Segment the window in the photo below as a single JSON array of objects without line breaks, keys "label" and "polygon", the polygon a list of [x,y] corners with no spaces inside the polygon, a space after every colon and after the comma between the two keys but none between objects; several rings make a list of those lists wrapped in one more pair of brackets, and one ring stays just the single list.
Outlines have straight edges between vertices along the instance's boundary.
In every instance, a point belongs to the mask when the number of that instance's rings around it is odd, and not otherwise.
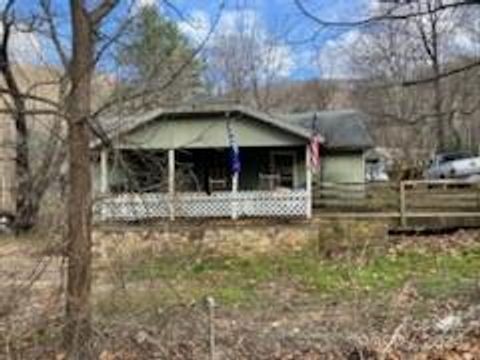
[{"label": "window", "polygon": [[293,151],[275,151],[271,153],[271,168],[272,174],[276,174],[279,178],[279,186],[281,187],[293,189],[296,185],[295,166],[296,168],[296,153]]}]

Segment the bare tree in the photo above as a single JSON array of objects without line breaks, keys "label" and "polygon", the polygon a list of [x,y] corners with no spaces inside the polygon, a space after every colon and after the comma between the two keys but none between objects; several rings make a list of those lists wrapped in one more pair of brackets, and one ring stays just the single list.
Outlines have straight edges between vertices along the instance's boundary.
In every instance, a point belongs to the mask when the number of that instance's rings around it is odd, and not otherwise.
[{"label": "bare tree", "polygon": [[26,99],[21,95],[21,91],[16,78],[13,72],[9,54],[9,48],[12,31],[15,21],[13,9],[16,0],[9,0],[4,7],[2,14],[2,22],[3,32],[0,47],[0,72],[6,87],[7,92],[11,101],[7,104],[11,107],[16,131],[16,168],[17,189],[16,206],[17,212],[15,228],[20,229],[30,228],[32,221],[32,203],[30,200],[30,195],[32,191],[29,150],[29,131],[27,126],[26,113]]},{"label": "bare tree", "polygon": [[67,100],[68,129],[69,171],[68,213],[68,265],[65,326],[64,331],[64,345],[71,359],[83,359],[92,357],[88,351],[91,328],[91,318],[90,297],[92,277],[91,272],[92,251],[91,234],[91,213],[92,199],[90,165],[90,134],[89,121],[91,114],[92,98],[91,100],[92,79],[95,67],[96,51],[96,38],[105,19],[118,4],[119,0],[103,0],[91,11],[84,0],[70,0],[70,6],[72,29],[72,58],[69,65],[69,76],[71,87]]},{"label": "bare tree", "polygon": [[[331,20],[321,17],[312,7],[308,6],[308,1],[304,0],[294,0],[295,3],[301,14],[319,27],[313,32],[316,33],[328,27],[345,28],[364,27],[386,21],[403,21],[411,19],[417,19],[426,16],[432,16],[432,14],[440,15],[445,12],[454,10],[477,11],[480,9],[480,2],[477,0],[454,0],[450,1],[438,0],[431,2],[431,7],[418,10],[417,5],[422,4],[423,0],[405,1],[407,0],[379,0],[376,2],[387,6],[381,7],[382,11],[372,15],[368,14],[362,18],[350,21],[349,20],[343,21]],[[452,76],[461,72],[470,70],[480,66],[480,60],[476,59],[472,59],[465,64],[447,69],[436,76],[428,76],[418,79],[411,79],[402,84],[408,86],[431,82],[436,78],[444,78]],[[470,23],[475,21],[475,15],[468,20]]]},{"label": "bare tree", "polygon": [[[433,93],[433,106],[437,123],[435,127],[438,141],[438,150],[443,151],[459,145],[450,143],[452,128],[450,118],[444,114],[444,91],[441,77],[442,71],[442,65],[445,60],[442,51],[442,37],[448,29],[441,29],[442,25],[442,17],[440,13],[435,10],[435,0],[428,0],[417,4],[417,12],[426,12],[426,15],[415,19],[415,26],[419,33],[424,52],[426,53],[428,60],[427,64],[431,70]],[[454,14],[447,14],[448,18],[453,18]]]},{"label": "bare tree", "polygon": [[[9,122],[8,115],[12,118],[15,129],[15,135],[12,140],[15,144],[16,173],[17,185],[14,192],[16,197],[16,211],[14,225],[17,232],[29,230],[37,224],[42,199],[52,181],[59,173],[61,164],[65,154],[61,132],[62,123],[64,119],[60,110],[61,96],[65,91],[65,82],[62,78],[63,73],[45,68],[41,72],[20,65],[21,59],[12,58],[11,54],[15,48],[15,40],[19,35],[32,36],[38,33],[41,27],[39,23],[39,14],[20,16],[15,0],[11,0],[6,3],[2,11],[1,19],[3,31],[0,46],[0,73],[3,81],[0,89],[3,99],[4,107],[1,112],[5,115],[4,121]],[[39,151],[32,150],[32,141],[41,126],[45,128],[41,131],[43,148]],[[59,89],[52,92],[52,88]]]},{"label": "bare tree", "polygon": [[263,26],[251,11],[240,8],[231,26],[222,33],[217,34],[213,39],[212,44],[207,54],[207,77],[215,93],[235,102],[247,104],[263,110],[267,110],[272,107],[272,91],[274,86],[284,80],[292,65],[288,48],[272,35],[266,32]]},{"label": "bare tree", "polygon": [[[397,1],[386,1],[378,2],[374,13],[360,20],[347,22],[329,22],[322,19],[306,6],[306,1],[296,0],[296,4],[302,13],[321,27],[335,26],[346,27],[359,27],[363,38],[362,46],[356,46],[351,50],[357,67],[362,67],[361,71],[375,81],[377,85],[383,87],[376,93],[384,100],[397,105],[395,109],[391,106],[387,109],[383,108],[385,117],[408,126],[422,122],[427,125],[436,135],[436,150],[441,151],[458,148],[462,145],[455,123],[459,111],[459,96],[458,83],[454,80],[447,82],[445,78],[467,71],[473,67],[455,61],[453,42],[458,30],[473,20],[465,10],[480,3],[474,1],[454,1],[445,2],[441,0]],[[425,84],[424,88],[408,90],[400,87],[415,84]],[[454,83],[458,87],[456,92],[451,91]]]},{"label": "bare tree", "polygon": [[[358,104],[380,120],[384,120],[386,124],[377,123],[378,127],[393,126],[408,130],[399,133],[410,133],[410,141],[403,141],[410,144],[413,138],[419,138],[418,146],[422,148],[436,146],[441,149],[459,146],[461,142],[454,126],[455,115],[461,110],[459,99],[466,96],[466,92],[461,89],[459,82],[454,79],[442,79],[437,76],[433,82],[421,87],[406,87],[399,85],[413,78],[440,73],[444,67],[448,66],[449,45],[454,29],[459,18],[453,17],[446,19],[437,18],[437,14],[432,13],[432,18],[413,19],[383,23],[368,31],[363,32],[350,54],[352,68],[364,78],[357,92]],[[433,138],[427,135],[432,131],[436,132],[438,142],[427,145],[426,141]],[[397,143],[403,137],[395,136],[392,140]]]}]

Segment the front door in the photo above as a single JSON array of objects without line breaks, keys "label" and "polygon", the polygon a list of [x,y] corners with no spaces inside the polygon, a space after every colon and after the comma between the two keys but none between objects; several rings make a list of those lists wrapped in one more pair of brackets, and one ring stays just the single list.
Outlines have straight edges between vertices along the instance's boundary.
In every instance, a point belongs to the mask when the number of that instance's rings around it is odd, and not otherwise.
[{"label": "front door", "polygon": [[273,173],[279,176],[279,186],[282,187],[292,189],[295,187],[295,172],[296,156],[295,152],[291,151],[276,151],[271,153],[271,162]]}]

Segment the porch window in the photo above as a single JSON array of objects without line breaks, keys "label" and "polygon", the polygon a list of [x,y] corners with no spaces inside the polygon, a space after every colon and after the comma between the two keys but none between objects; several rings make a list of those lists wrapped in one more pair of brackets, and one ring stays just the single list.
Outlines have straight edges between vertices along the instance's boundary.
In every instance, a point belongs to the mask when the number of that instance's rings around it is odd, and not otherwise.
[{"label": "porch window", "polygon": [[260,183],[259,189],[262,190],[268,190],[272,191],[279,187],[281,182],[281,178],[279,174],[259,173],[259,185]]},{"label": "porch window", "polygon": [[228,172],[227,163],[225,159],[225,153],[224,150],[213,153],[209,158],[209,162],[207,167],[208,185],[208,191],[223,191],[229,189],[229,176]]},{"label": "porch window", "polygon": [[271,173],[278,177],[278,187],[293,189],[296,185],[295,169],[296,167],[296,155],[295,151],[273,151],[271,154]]}]

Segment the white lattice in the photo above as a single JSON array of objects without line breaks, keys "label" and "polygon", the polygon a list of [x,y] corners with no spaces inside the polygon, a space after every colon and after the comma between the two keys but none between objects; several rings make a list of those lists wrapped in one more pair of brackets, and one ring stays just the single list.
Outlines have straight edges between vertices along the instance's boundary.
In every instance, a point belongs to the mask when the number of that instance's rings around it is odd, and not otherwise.
[{"label": "white lattice", "polygon": [[239,216],[249,217],[280,216],[305,216],[307,212],[307,193],[304,191],[280,191],[276,192],[262,191],[240,192],[236,198],[237,202],[237,211]]},{"label": "white lattice", "polygon": [[188,193],[178,194],[175,198],[174,206],[175,212],[175,216],[180,217],[230,217],[232,213],[232,201],[230,192],[215,192],[210,195],[199,193]]},{"label": "white lattice", "polygon": [[169,204],[167,196],[165,194],[151,193],[147,194],[124,194],[102,199],[96,202],[94,209],[94,213],[98,216],[100,220],[119,220],[132,221],[144,219],[167,217],[169,216]]},{"label": "white lattice", "polygon": [[98,200],[95,206],[95,213],[101,221],[108,220],[121,220],[132,221],[146,219],[169,217],[173,213],[174,217],[187,218],[231,217],[235,215],[239,217],[273,217],[306,216],[309,204],[306,190],[290,191],[284,191],[245,191],[236,193],[228,192],[216,192],[210,195],[199,193],[183,193],[177,194],[172,198],[165,194],[158,193],[138,194],[124,194]]}]

